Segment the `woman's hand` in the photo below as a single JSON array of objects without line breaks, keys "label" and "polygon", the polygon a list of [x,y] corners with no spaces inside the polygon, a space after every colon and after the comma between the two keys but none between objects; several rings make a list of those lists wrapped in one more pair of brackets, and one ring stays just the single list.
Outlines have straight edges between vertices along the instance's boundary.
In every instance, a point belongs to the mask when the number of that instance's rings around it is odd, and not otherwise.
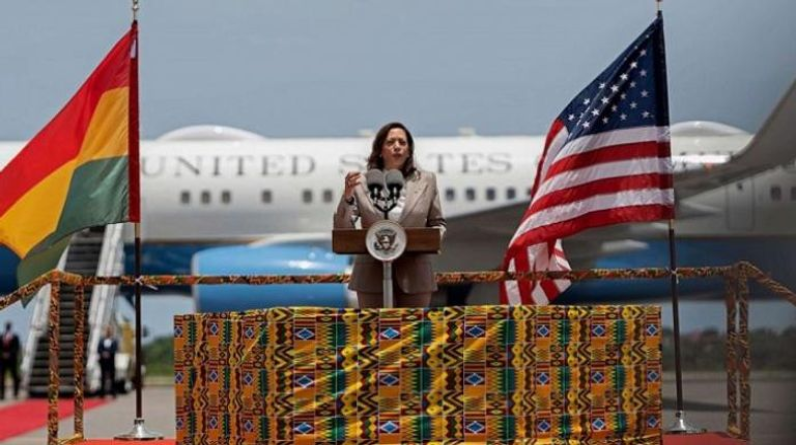
[{"label": "woman's hand", "polygon": [[358,184],[360,180],[361,176],[361,172],[350,172],[346,174],[345,183],[344,196],[346,200],[351,200],[353,197],[355,188]]}]

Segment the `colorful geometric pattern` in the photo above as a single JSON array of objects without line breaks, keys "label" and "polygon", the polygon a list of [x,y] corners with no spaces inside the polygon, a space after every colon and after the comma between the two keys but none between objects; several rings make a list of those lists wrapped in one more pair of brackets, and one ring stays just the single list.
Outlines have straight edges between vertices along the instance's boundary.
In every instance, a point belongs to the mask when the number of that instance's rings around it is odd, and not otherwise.
[{"label": "colorful geometric pattern", "polygon": [[420,309],[364,309],[282,308],[238,313],[196,314],[175,317],[175,376],[177,444],[239,443],[344,443],[361,444],[394,443],[660,444],[661,438],[661,389],[660,308],[651,306],[479,306]]}]

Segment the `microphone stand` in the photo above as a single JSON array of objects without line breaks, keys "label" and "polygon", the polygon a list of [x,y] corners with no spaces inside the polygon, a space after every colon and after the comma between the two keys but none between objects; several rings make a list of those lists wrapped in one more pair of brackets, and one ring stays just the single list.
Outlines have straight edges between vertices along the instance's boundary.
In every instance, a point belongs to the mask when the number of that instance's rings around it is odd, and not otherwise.
[{"label": "microphone stand", "polygon": [[[370,199],[374,206],[383,213],[384,220],[389,220],[389,212],[394,209],[397,205],[400,194],[400,188],[393,188],[389,193],[387,197],[383,196],[383,189],[375,189],[370,189]],[[392,261],[383,261],[383,306],[386,308],[394,308],[394,303],[392,271]]]},{"label": "microphone stand", "polygon": [[394,209],[397,205],[400,194],[400,189],[394,189],[396,190],[390,191],[388,196],[384,197],[383,190],[370,190],[370,197],[371,201],[376,208],[382,212],[385,220],[389,219],[388,215],[390,211]]}]

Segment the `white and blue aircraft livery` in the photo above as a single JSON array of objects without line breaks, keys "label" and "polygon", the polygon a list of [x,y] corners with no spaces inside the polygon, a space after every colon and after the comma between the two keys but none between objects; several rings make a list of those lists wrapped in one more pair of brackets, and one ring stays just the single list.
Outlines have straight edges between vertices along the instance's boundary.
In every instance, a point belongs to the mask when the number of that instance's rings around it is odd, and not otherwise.
[{"label": "white and blue aircraft livery", "polygon": [[[241,130],[206,126],[178,130],[141,145],[143,272],[147,274],[289,274],[346,272],[351,259],[330,253],[330,231],[346,171],[365,171],[372,138],[296,139],[268,139]],[[796,214],[796,82],[755,136],[725,125],[706,122],[689,122],[672,125],[671,130],[677,204],[677,253],[679,266],[724,265],[740,260],[749,260],[795,288]],[[415,164],[437,174],[440,196],[448,227],[442,253],[437,260],[437,271],[488,270],[496,269],[529,201],[528,193],[544,143],[544,136],[474,136],[416,138]],[[630,224],[587,231],[563,242],[572,267],[668,267],[666,222],[647,224]],[[290,304],[345,305],[350,299],[342,285],[316,285],[312,286],[242,287],[205,286],[194,290],[198,310],[215,311]],[[662,296],[668,292],[668,280],[582,283],[569,289],[558,301],[613,299]],[[15,256],[0,245],[0,295],[14,289]],[[484,301],[496,301],[497,287],[490,286],[447,288],[450,297],[471,292]],[[714,283],[698,280],[684,280],[683,293],[710,293]],[[0,167],[6,165],[25,143],[0,143]],[[127,247],[128,272],[132,270],[132,248]]]}]

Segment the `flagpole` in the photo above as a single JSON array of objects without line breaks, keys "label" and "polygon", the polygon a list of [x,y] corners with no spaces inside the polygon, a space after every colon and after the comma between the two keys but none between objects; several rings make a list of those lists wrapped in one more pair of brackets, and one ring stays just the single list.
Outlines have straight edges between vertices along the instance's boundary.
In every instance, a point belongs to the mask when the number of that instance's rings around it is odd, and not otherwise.
[{"label": "flagpole", "polygon": [[670,271],[674,340],[675,368],[676,390],[676,406],[675,421],[666,432],[676,434],[695,434],[704,432],[704,429],[692,426],[685,420],[682,378],[681,345],[679,311],[678,278],[676,258],[674,219],[669,219],[669,229],[668,233],[669,239]]},{"label": "flagpole", "polygon": [[134,227],[135,236],[134,243],[134,270],[135,282],[134,286],[135,306],[135,328],[136,338],[135,353],[136,361],[135,374],[134,378],[136,383],[136,419],[143,419],[142,389],[143,385],[142,376],[143,355],[142,350],[142,322],[141,285],[140,280],[141,274],[141,226],[139,222],[135,222]]},{"label": "flagpole", "polygon": [[676,261],[676,256],[674,223],[674,219],[669,219],[668,230],[670,262],[670,272],[673,320],[674,330],[675,375],[676,377],[676,408],[678,413],[683,412],[682,369],[681,364],[680,336],[679,309],[678,281]]},{"label": "flagpole", "polygon": [[142,393],[143,383],[142,368],[143,364],[142,341],[142,310],[141,259],[142,255],[141,248],[141,226],[140,222],[135,222],[134,227],[135,236],[134,243],[134,273],[135,279],[134,286],[135,308],[135,334],[136,338],[135,347],[135,375],[134,375],[136,394],[136,414],[133,429],[127,433],[114,437],[115,440],[126,441],[136,441],[159,440],[163,439],[164,435],[149,430],[144,426]]},{"label": "flagpole", "polygon": [[139,0],[132,0],[132,21],[131,28],[135,38],[131,52],[130,97],[130,122],[129,129],[131,192],[131,200],[130,205],[131,221],[134,221],[134,273],[135,279],[134,286],[135,308],[135,365],[136,415],[133,428],[127,433],[116,436],[114,440],[127,441],[138,441],[161,440],[164,436],[160,433],[149,431],[144,425],[142,396],[143,382],[142,368],[143,364],[142,341],[142,326],[141,257],[140,188],[138,164],[139,148],[138,84],[138,56],[137,15],[139,8]]},{"label": "flagpole", "polygon": [[[676,407],[675,420],[673,424],[667,431],[668,433],[679,434],[692,434],[704,432],[705,430],[691,425],[685,420],[682,378],[681,346],[680,331],[679,306],[678,284],[679,280],[677,270],[674,218],[674,214],[669,220],[668,229],[669,252],[670,258],[670,277],[674,340],[675,366],[676,394]],[[656,16],[661,17],[661,6],[662,0],[655,0],[656,10]],[[668,103],[668,96],[666,100]]]}]

